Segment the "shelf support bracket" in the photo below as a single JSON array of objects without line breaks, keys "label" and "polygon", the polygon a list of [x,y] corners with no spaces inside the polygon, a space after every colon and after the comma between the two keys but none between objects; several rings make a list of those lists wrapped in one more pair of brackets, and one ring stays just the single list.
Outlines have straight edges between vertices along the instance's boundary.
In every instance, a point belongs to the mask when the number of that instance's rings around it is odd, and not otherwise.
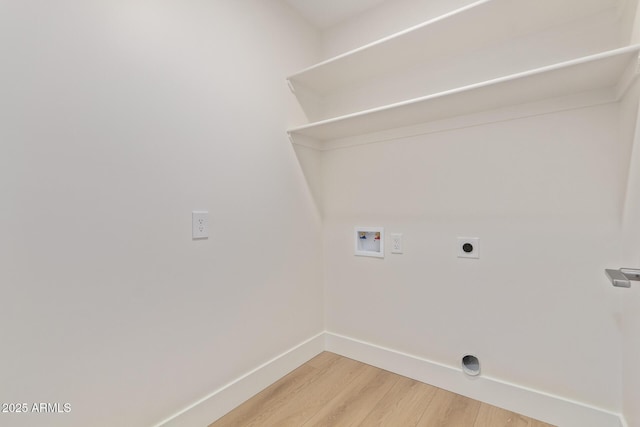
[{"label": "shelf support bracket", "polygon": [[294,87],[290,79],[287,79],[287,83],[290,90],[294,95],[295,93],[296,92]]},{"label": "shelf support bracket", "polygon": [[626,94],[640,74],[640,55],[626,67],[627,68],[620,78],[616,86],[615,91],[616,100],[622,99]]}]

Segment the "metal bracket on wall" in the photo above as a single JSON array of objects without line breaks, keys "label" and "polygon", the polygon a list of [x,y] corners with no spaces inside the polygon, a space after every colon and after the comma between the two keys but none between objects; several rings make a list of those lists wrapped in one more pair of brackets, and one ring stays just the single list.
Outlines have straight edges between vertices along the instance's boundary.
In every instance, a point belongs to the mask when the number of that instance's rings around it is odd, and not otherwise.
[{"label": "metal bracket on wall", "polygon": [[640,269],[622,268],[618,270],[606,269],[605,272],[607,276],[612,283],[616,287],[622,287],[629,288],[631,285],[631,281],[640,281]]}]

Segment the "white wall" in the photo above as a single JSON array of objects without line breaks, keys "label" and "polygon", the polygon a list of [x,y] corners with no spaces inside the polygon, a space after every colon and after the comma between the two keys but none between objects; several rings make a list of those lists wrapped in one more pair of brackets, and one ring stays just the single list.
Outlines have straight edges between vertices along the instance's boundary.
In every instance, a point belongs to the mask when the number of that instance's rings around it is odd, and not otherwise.
[{"label": "white wall", "polygon": [[[622,316],[618,296],[602,273],[619,259],[631,142],[620,128],[624,107],[616,103],[468,127],[461,118],[457,129],[324,152],[322,157],[325,240],[327,330],[455,367],[465,352],[478,354],[484,375],[538,390],[614,412],[622,411]],[[382,17],[400,28],[415,24],[419,17],[381,8],[324,32],[325,54],[346,51],[360,43],[378,38]],[[404,233],[406,253],[379,259],[353,257],[351,241],[353,226],[384,226],[386,233]],[[457,236],[481,237],[481,259],[468,260],[456,258]],[[568,56],[592,47],[588,39],[575,39]],[[443,12],[425,10],[420,17],[428,18]]]},{"label": "white wall", "polygon": [[[624,244],[621,249],[620,258],[620,266],[629,266],[640,269],[640,125],[638,127],[640,91],[640,81],[636,81],[634,88],[623,100],[622,107],[621,126],[628,134],[624,136],[633,141],[633,151],[629,158],[630,170],[624,216]],[[640,425],[640,367],[637,363],[640,359],[640,296],[639,282],[633,282],[631,289],[621,289],[619,293],[622,308],[623,334],[623,412],[629,426],[634,427]],[[628,10],[628,14],[635,17],[634,30],[631,39],[631,43],[640,43],[640,9]]]},{"label": "white wall", "polygon": [[[615,258],[619,228],[621,192],[625,163],[617,137],[617,106],[609,105],[325,152],[322,167],[329,172],[325,176],[325,233],[327,330],[456,367],[463,353],[477,353],[483,366],[482,374],[615,411],[620,408],[620,337],[615,294],[608,287],[602,272],[608,261]],[[352,256],[352,230],[355,225],[384,226],[387,233],[404,233],[404,255],[388,255],[383,261]],[[478,261],[456,258],[457,236],[481,238],[481,257]]]},{"label": "white wall", "polygon": [[[640,398],[640,368],[637,363],[640,358],[640,295],[640,287],[637,282],[632,282],[632,288],[618,290],[622,308],[623,334],[623,378],[624,396],[623,411],[629,426],[635,426],[640,425],[640,409],[638,405]],[[620,250],[619,262],[621,267],[628,266],[640,269],[640,213],[640,150],[640,128],[629,126],[630,123],[637,123],[638,118],[638,100],[640,96],[640,84],[637,83],[634,91],[629,94],[623,103],[624,111],[622,118],[622,124],[634,132],[630,136],[634,141],[633,152],[629,159],[631,165],[627,200],[623,227],[624,235],[623,244]]]},{"label": "white wall", "polygon": [[[321,229],[320,216],[283,128],[303,117],[291,97],[283,76],[317,61],[318,35],[278,1],[178,0],[142,1],[25,0],[0,2],[0,237],[0,323],[1,327],[0,402],[70,402],[73,412],[65,415],[0,415],[2,426],[150,426],[323,329]],[[194,208],[210,210],[211,236],[207,241],[191,241],[191,212]]]}]

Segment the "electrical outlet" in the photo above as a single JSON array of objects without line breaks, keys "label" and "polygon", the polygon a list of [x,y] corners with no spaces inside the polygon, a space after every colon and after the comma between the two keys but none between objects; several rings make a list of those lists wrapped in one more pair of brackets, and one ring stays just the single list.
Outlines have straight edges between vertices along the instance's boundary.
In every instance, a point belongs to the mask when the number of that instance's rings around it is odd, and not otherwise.
[{"label": "electrical outlet", "polygon": [[471,258],[478,259],[480,247],[479,246],[479,238],[472,238],[458,237],[458,258]]},{"label": "electrical outlet", "polygon": [[192,239],[204,239],[208,238],[208,224],[209,220],[207,211],[192,211]]},{"label": "electrical outlet", "polygon": [[390,250],[392,254],[402,254],[403,252],[403,235],[399,233],[392,233],[391,235],[390,233],[391,246],[391,250]]}]

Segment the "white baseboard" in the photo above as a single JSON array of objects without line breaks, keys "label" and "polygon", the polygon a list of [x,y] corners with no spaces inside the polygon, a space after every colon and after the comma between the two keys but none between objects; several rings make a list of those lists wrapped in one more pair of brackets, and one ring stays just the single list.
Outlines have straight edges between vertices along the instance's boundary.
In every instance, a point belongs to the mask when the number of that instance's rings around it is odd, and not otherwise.
[{"label": "white baseboard", "polygon": [[167,419],[153,427],[200,427],[207,426],[267,387],[323,351],[325,333],[320,333],[274,358],[208,395]]},{"label": "white baseboard", "polygon": [[622,417],[618,414],[567,399],[481,375],[477,377],[470,377],[462,373],[461,368],[449,366],[351,338],[328,332],[325,337],[325,350],[356,360],[487,403],[561,427],[624,427]]},{"label": "white baseboard", "polygon": [[290,349],[196,402],[154,427],[200,427],[207,426],[304,363],[325,350],[475,399],[561,427],[628,427],[623,416],[606,410],[485,376],[471,377],[464,375],[460,368],[446,365],[330,332],[323,332]]}]

